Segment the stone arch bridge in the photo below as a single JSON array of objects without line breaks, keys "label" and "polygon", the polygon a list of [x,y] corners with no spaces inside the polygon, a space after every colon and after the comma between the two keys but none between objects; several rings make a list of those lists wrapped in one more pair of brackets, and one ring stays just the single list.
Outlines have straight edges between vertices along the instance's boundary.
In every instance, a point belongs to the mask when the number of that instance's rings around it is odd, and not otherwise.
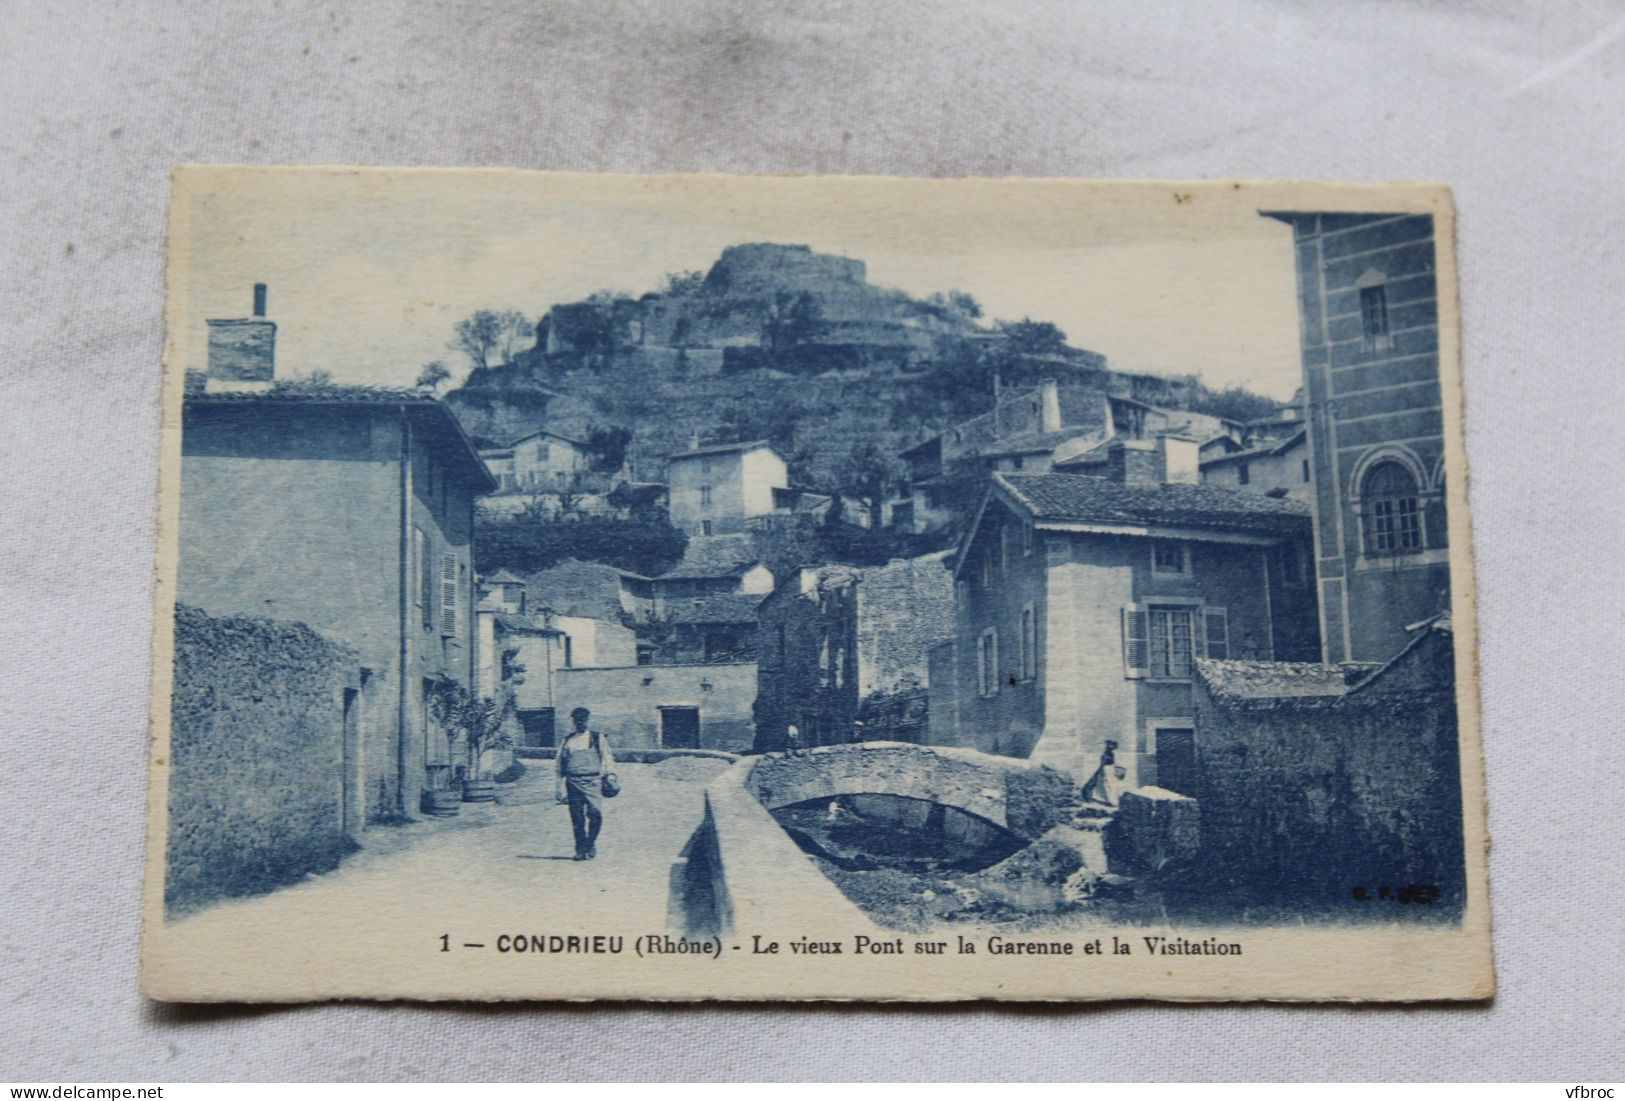
[{"label": "stone arch bridge", "polygon": [[743,786],[768,812],[807,801],[857,795],[897,796],[954,809],[990,822],[1026,841],[1035,839],[1066,818],[1071,808],[1075,781],[1065,773],[1021,760],[990,755],[973,750],[899,743],[870,742],[818,748],[798,755],[770,754],[755,759]]}]

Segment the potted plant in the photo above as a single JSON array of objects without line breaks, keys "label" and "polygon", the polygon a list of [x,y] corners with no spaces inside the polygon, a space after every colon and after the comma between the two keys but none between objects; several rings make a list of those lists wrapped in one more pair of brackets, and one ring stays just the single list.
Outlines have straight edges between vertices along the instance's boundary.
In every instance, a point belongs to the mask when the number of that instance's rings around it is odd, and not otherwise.
[{"label": "potted plant", "polygon": [[460,734],[467,754],[467,773],[461,787],[461,800],[465,802],[487,802],[496,800],[496,789],[490,771],[482,767],[486,752],[512,745],[512,735],[506,720],[514,702],[511,691],[503,691],[498,698],[480,697],[458,682],[442,679],[437,684],[430,701],[431,713],[447,732],[448,739],[453,745]]},{"label": "potted plant", "polygon": [[421,808],[424,813],[438,817],[452,816],[460,813],[461,791],[451,785],[449,777],[451,770],[450,764],[442,762],[431,762],[426,765],[427,783],[422,793]]}]

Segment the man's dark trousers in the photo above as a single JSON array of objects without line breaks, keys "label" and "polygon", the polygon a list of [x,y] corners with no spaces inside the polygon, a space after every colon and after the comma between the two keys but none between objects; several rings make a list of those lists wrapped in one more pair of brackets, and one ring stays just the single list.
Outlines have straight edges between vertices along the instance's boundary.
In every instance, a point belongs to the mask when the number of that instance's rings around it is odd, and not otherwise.
[{"label": "man's dark trousers", "polygon": [[577,853],[585,853],[593,849],[602,824],[602,813],[591,798],[574,784],[568,784],[567,789],[567,802]]}]

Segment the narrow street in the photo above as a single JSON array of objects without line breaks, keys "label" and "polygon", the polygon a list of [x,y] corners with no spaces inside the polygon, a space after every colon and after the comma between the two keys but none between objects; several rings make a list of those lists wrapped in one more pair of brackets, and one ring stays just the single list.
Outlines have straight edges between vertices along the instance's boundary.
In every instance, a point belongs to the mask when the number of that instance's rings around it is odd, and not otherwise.
[{"label": "narrow street", "polygon": [[670,867],[701,819],[705,784],[727,763],[689,758],[653,764],[618,764],[623,794],[605,802],[605,820],[595,861],[575,862],[567,809],[554,801],[551,761],[532,761],[519,782],[501,786],[498,804],[464,804],[459,817],[372,828],[363,836],[364,848],[327,873],[261,896],[222,903],[175,922],[176,932],[207,938],[212,928],[278,928],[307,921],[312,913],[360,916],[376,910],[380,899],[455,900],[452,909],[476,915],[485,903],[519,904],[538,928],[664,929]]}]

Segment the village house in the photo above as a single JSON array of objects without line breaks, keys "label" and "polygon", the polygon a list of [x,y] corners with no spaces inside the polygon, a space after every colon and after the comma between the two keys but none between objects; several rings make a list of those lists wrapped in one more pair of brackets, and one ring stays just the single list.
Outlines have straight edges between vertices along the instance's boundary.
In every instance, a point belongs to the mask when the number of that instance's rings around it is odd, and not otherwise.
[{"label": "village house", "polygon": [[1264,440],[1256,445],[1205,459],[1200,463],[1201,479],[1204,483],[1240,491],[1283,496],[1309,503],[1312,499],[1312,478],[1306,434],[1301,428],[1282,441]]},{"label": "village house", "polygon": [[1263,212],[1292,227],[1298,278],[1308,457],[1312,472],[1322,637],[1326,662],[1385,661],[1407,644],[1406,626],[1449,609],[1450,583],[1443,413],[1440,387],[1434,228],[1430,215]]},{"label": "village house", "polygon": [[743,534],[691,537],[686,544],[682,559],[669,570],[651,579],[643,587],[648,594],[649,619],[665,619],[679,606],[704,596],[741,594],[761,597],[772,591],[774,584],[773,574],[762,562],[750,536]]},{"label": "village house", "polygon": [[751,708],[756,682],[756,662],[748,660],[599,667],[576,667],[555,671],[555,691],[558,713],[566,716],[574,706],[587,706],[593,713],[593,725],[611,737],[617,750],[700,748],[739,753],[750,751],[754,735]]},{"label": "village house", "polygon": [[[1183,784],[1194,765],[1191,684],[1195,658],[1312,659],[1318,652],[1312,582],[1304,564],[1312,525],[1305,504],[1198,484],[1196,441],[1164,435],[1143,449],[1140,441],[1114,441],[1117,461],[1101,467],[1104,475],[997,473],[955,560],[955,644],[932,651],[932,741],[1044,761],[1085,779],[1111,740],[1128,785]],[[951,660],[950,709],[937,707],[938,675]]]},{"label": "village house", "polygon": [[[909,466],[909,496],[888,505],[893,526],[917,532],[939,531],[951,522],[956,495],[964,493],[963,476],[968,468],[984,476],[998,471],[1044,473],[1112,438],[1147,439],[1159,434],[1182,433],[1207,438],[1222,434],[1233,437],[1239,429],[1229,422],[1206,414],[1164,409],[1109,391],[1102,386],[1066,385],[1046,378],[1035,390],[999,395],[992,411],[959,424],[899,454]],[[979,495],[982,487],[976,483],[970,491]],[[973,501],[958,501],[968,509]]]},{"label": "village house", "polygon": [[[474,499],[496,485],[450,411],[425,391],[278,382],[274,354],[275,325],[263,318],[264,291],[256,287],[256,317],[210,322],[207,376],[189,380],[183,406],[177,599],[214,616],[263,617],[307,626],[353,651],[360,668],[354,699],[333,699],[334,714],[346,707],[342,775],[331,778],[347,825],[417,814],[421,791],[450,784],[456,751],[430,714],[429,699],[436,683],[446,679],[468,687],[477,681],[472,552]],[[256,735],[275,742],[284,732],[265,728]]]},{"label": "village house", "polygon": [[[512,691],[521,745],[537,747],[556,745],[558,678],[563,671],[575,668],[622,667],[637,664],[635,632],[614,616],[566,614],[543,603],[531,604],[525,582],[504,569],[483,581],[484,598],[479,606],[481,649],[481,692],[495,699],[497,691]],[[573,604],[566,606],[581,611],[598,611]]]},{"label": "village house", "polygon": [[498,492],[566,493],[579,488],[591,465],[591,461],[581,442],[552,431],[542,430],[523,437],[502,448],[481,449],[478,453],[498,482]]},{"label": "village house", "polygon": [[1267,440],[1279,441],[1289,438],[1304,429],[1303,403],[1305,390],[1300,386],[1296,391],[1292,400],[1278,405],[1273,415],[1246,421],[1242,426],[1241,439],[1249,444]]},{"label": "village house", "polygon": [[774,488],[773,493],[773,513],[751,518],[746,525],[752,530],[763,530],[778,527],[802,527],[826,523],[833,509],[839,522],[865,528],[872,526],[868,499],[843,495],[838,497],[802,489]]},{"label": "village house", "polygon": [[714,748],[738,751],[750,748],[755,731],[750,712],[756,688],[756,605],[773,588],[773,575],[760,561],[748,534],[690,536],[680,563],[653,579],[587,563],[559,564],[546,580],[553,592],[566,580],[578,599],[590,599],[592,607],[574,606],[576,611],[596,616],[601,633],[611,600],[630,610],[635,635],[630,646],[616,633],[616,660],[585,665],[579,660],[555,671],[554,692],[559,707],[587,706],[606,731],[616,731],[624,745],[645,748]]},{"label": "village house", "polygon": [[788,472],[784,459],[764,441],[700,445],[696,440],[689,450],[669,456],[667,469],[668,507],[671,524],[691,535],[708,536],[743,532],[751,519],[775,513],[774,490],[788,487]]},{"label": "village house", "polygon": [[549,608],[557,613],[613,622],[628,623],[647,619],[652,610],[652,579],[604,563],[583,561],[571,558],[562,560],[549,567],[529,574],[524,580],[527,608]]},{"label": "village house", "polygon": [[730,660],[751,660],[754,656],[757,603],[774,588],[773,574],[760,560],[751,536],[742,534],[690,537],[682,560],[668,571],[643,583],[633,582],[637,590],[647,594],[647,613],[640,621],[640,638],[651,647],[649,661],[654,664],[689,663]]},{"label": "village house", "polygon": [[568,560],[529,575],[520,586],[504,571],[489,578],[487,599],[495,633],[513,651],[524,682],[516,686],[523,745],[542,748],[556,743],[562,720],[575,705],[591,709],[594,725],[613,736],[620,748],[712,748],[734,751],[749,750],[754,736],[751,708],[755,693],[756,604],[773,586],[772,574],[759,562],[747,535],[691,537],[683,560],[669,572],[652,579],[603,564]]},{"label": "village house", "polygon": [[899,559],[879,567],[824,566],[796,571],[758,605],[756,746],[763,751],[784,748],[789,724],[798,728],[802,745],[838,744],[864,739],[924,741],[928,736],[925,692],[928,651],[952,629],[953,584],[945,563],[947,551],[912,559]]},{"label": "village house", "polygon": [[1293,227],[1305,388],[1275,419],[1249,424],[1249,447],[1202,463],[1203,481],[1249,492],[1271,484],[1306,487],[1314,521],[1321,648],[1312,660],[1250,660],[1236,652],[1198,658],[1195,715],[1196,766],[1167,785],[1201,800],[1202,863],[1220,886],[1263,900],[1272,884],[1290,882],[1296,898],[1346,905],[1349,882],[1425,883],[1446,904],[1460,905],[1461,831],[1454,646],[1449,614],[1449,576],[1433,225],[1429,215],[1264,213]]}]

